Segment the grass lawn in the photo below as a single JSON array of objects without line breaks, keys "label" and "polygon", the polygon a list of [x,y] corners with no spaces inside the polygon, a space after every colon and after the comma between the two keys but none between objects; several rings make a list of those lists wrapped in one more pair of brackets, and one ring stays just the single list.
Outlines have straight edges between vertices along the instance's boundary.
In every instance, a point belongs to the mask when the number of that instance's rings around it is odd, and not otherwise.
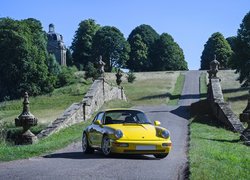
[{"label": "grass lawn", "polygon": [[39,141],[38,143],[30,145],[22,146],[14,146],[8,143],[4,142],[0,143],[0,162],[3,161],[7,161],[27,158],[40,155],[46,153],[52,152],[54,150],[62,148],[71,143],[79,141],[81,139],[82,135],[83,128],[87,126],[90,122],[91,121],[86,121],[88,122],[76,124],[69,127],[60,131],[57,133],[53,134],[50,136]]},{"label": "grass lawn", "polygon": [[237,81],[237,79],[239,75],[234,73],[236,71],[232,70],[226,70],[224,71],[219,71],[218,75],[221,79],[221,83],[224,97],[225,101],[229,103],[231,106],[234,113],[239,116],[240,113],[244,110],[247,105],[247,100],[248,90],[245,88],[241,88],[239,81]]},{"label": "grass lawn", "polygon": [[[29,99],[30,105],[30,110],[38,119],[38,123],[46,125],[56,119],[59,115],[63,113],[65,109],[75,102],[80,102],[83,98],[88,89],[91,84],[89,81],[87,84],[79,83],[74,84],[69,86],[57,89],[52,93],[51,94],[34,97],[30,97]],[[23,104],[23,99],[19,99],[21,100],[16,100],[4,102],[3,101],[0,105],[0,123],[8,123],[10,127],[11,125],[14,126],[14,119],[22,112]]]},{"label": "grass lawn", "polygon": [[[190,142],[189,153],[190,175],[190,180],[196,180],[200,179],[203,180],[210,179],[222,180],[229,179],[227,180],[236,179],[238,180],[243,179],[249,179],[250,162],[250,158],[249,147],[244,145],[240,140],[240,134],[232,132],[227,130],[216,120],[210,116],[203,115],[203,116],[194,117],[190,124]],[[239,88],[239,83],[237,86],[237,82],[231,80],[233,85],[229,84],[230,80],[223,83],[224,78],[225,80],[233,77],[230,75],[226,73],[232,73],[227,71],[225,73],[223,70],[219,76],[222,80],[222,87],[224,90],[229,89],[234,89],[231,96],[237,96],[238,91],[235,91],[235,89]],[[206,94],[206,87],[205,78],[201,77],[200,82],[200,88],[201,94]],[[227,99],[228,95],[224,93],[224,98]],[[238,101],[238,103],[242,103],[242,101]]]},{"label": "grass lawn", "polygon": [[[128,83],[124,74],[121,85],[123,86],[125,90],[125,94],[127,95],[128,101],[132,106],[141,105],[150,105],[167,104],[174,90],[175,84],[181,72],[177,71],[165,71],[161,72],[150,72],[134,73],[136,77],[135,81],[132,83]],[[115,83],[115,74],[113,73],[109,73],[105,76],[109,79],[110,82]]]},{"label": "grass lawn", "polygon": [[215,120],[213,121],[211,117],[202,116],[204,117],[195,117],[190,126],[190,132],[191,130],[190,139],[191,139],[190,144],[189,156],[190,166],[190,180],[227,180],[237,179],[238,180],[249,179],[250,162],[250,158],[249,147],[244,145],[239,140],[239,134],[223,129],[222,126],[218,125]]}]

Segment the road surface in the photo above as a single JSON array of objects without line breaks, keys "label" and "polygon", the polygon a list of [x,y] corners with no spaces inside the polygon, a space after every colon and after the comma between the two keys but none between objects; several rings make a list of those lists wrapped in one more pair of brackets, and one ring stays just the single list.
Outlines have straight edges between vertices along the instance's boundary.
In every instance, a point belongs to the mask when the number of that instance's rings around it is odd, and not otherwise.
[{"label": "road surface", "polygon": [[136,107],[146,112],[146,113],[152,121],[159,120],[162,126],[170,129],[173,147],[168,157],[164,159],[157,159],[152,156],[128,155],[115,155],[109,158],[105,158],[101,153],[97,152],[95,154],[87,155],[82,154],[81,149],[81,143],[75,143],[65,148],[42,157],[36,157],[24,160],[19,160],[0,164],[0,179],[6,180],[17,179],[54,179],[81,179],[85,180],[92,179],[108,180],[112,179],[117,180],[145,180],[160,179],[169,180],[184,179],[184,173],[187,163],[187,155],[188,123],[189,114],[188,110],[188,106],[199,99],[199,71],[188,71],[186,74],[186,78],[181,98],[178,106],[168,106],[164,105],[156,106],[144,106]]}]

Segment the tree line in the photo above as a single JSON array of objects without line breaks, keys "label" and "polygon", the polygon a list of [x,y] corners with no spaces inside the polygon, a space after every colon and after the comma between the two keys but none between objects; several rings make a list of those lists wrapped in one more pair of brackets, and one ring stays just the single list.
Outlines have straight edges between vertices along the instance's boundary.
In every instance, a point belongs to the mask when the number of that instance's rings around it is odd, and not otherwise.
[{"label": "tree line", "polygon": [[54,55],[49,54],[47,51],[47,34],[42,29],[41,21],[31,18],[19,21],[9,18],[0,18],[0,94],[0,101],[19,98],[21,97],[26,90],[29,94],[34,96],[46,93],[52,92],[54,88],[63,86],[72,82],[73,80],[73,72],[77,71],[77,69],[73,67],[61,67],[57,62]]},{"label": "tree line", "polygon": [[250,86],[250,11],[244,17],[241,23],[236,36],[229,37],[225,39],[223,35],[219,32],[213,33],[204,46],[204,49],[201,56],[201,63],[200,70],[206,70],[210,69],[209,64],[214,58],[215,54],[217,59],[220,63],[220,69],[236,69],[236,73],[239,73],[239,80],[242,86]]},{"label": "tree line", "polygon": [[[149,25],[143,24],[134,28],[126,39],[122,33],[118,28],[111,26],[102,26],[96,23],[94,19],[89,19],[81,21],[75,33],[71,46],[67,50],[67,64],[73,67],[61,67],[56,61],[54,56],[48,53],[47,48],[47,37],[46,32],[42,30],[42,26],[40,21],[32,18],[21,20],[14,20],[10,18],[0,18],[0,101],[11,99],[20,98],[24,91],[28,91],[31,95],[37,95],[51,92],[56,88],[72,83],[74,80],[73,73],[78,70],[72,65],[74,65],[81,70],[95,69],[95,65],[101,54],[103,60],[106,64],[105,71],[110,72],[117,68],[127,68],[133,71],[154,71],[177,70],[188,70],[183,51],[170,34],[166,33],[159,34]],[[225,39],[221,33],[217,32],[210,37],[204,46],[201,58],[201,70],[209,69],[209,63],[213,60],[215,54],[223,69],[235,69],[239,74],[239,81],[244,85],[249,85],[250,77],[250,11],[243,19],[238,30],[237,36],[229,37]]]},{"label": "tree line", "polygon": [[126,41],[121,31],[115,27],[111,26],[104,26],[102,27],[92,19],[88,19],[79,23],[78,29],[76,30],[71,47],[73,64],[74,64],[80,69],[86,70],[93,66],[98,61],[100,54],[103,60],[106,64],[105,71],[110,72],[115,68],[127,68],[133,71],[153,71],[176,70],[187,70],[187,63],[184,57],[183,51],[170,35],[166,33],[159,35],[150,25],[143,24],[133,29]]}]

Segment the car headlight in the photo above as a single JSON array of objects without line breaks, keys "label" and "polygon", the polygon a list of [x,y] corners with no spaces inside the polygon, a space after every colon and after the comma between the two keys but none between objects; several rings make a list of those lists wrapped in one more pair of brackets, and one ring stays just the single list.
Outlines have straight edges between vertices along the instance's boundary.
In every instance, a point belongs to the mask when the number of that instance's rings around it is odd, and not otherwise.
[{"label": "car headlight", "polygon": [[167,138],[165,139],[169,138],[170,134],[168,130],[162,130],[161,134],[163,138]]},{"label": "car headlight", "polygon": [[123,135],[123,134],[121,130],[116,130],[114,134],[117,139],[120,139]]}]

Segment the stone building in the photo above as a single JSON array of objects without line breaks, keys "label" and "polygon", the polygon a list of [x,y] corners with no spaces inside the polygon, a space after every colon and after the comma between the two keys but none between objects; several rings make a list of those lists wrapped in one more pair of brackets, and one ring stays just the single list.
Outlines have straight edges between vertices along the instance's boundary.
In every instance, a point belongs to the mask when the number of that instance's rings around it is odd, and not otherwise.
[{"label": "stone building", "polygon": [[50,24],[49,27],[49,32],[47,33],[48,41],[47,49],[49,53],[54,54],[58,63],[61,65],[65,65],[66,67],[66,46],[64,44],[63,40],[63,36],[60,34],[55,32],[55,28],[54,24]]}]

